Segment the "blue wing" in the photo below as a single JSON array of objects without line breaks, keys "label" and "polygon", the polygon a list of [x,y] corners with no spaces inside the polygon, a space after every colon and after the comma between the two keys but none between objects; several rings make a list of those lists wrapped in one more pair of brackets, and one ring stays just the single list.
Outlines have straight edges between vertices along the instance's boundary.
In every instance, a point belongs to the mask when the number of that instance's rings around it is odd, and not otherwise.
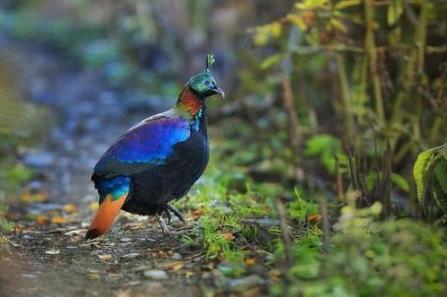
[{"label": "blue wing", "polygon": [[182,118],[160,117],[152,117],[131,129],[122,136],[109,148],[96,165],[92,179],[96,184],[98,180],[121,175],[128,176],[145,170],[151,166],[164,164],[167,158],[173,153],[174,147],[177,143],[187,140],[190,136],[190,126],[188,121]]}]

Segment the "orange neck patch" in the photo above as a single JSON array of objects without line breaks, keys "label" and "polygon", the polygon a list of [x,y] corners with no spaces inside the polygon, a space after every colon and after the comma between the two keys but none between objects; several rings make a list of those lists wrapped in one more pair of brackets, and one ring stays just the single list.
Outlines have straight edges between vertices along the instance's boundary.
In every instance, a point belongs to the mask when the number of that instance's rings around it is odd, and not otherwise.
[{"label": "orange neck patch", "polygon": [[189,87],[185,87],[182,91],[179,97],[177,104],[179,106],[193,116],[194,116],[202,109],[203,105],[203,100],[198,97],[193,91],[191,91]]}]

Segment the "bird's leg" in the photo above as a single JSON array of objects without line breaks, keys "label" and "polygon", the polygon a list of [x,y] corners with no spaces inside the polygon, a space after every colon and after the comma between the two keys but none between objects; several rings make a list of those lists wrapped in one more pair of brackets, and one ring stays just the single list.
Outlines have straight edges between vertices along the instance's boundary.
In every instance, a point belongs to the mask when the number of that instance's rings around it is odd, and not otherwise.
[{"label": "bird's leg", "polygon": [[172,218],[171,214],[168,209],[167,207],[164,212],[164,214],[165,212],[168,220],[168,222],[166,223],[170,224]]},{"label": "bird's leg", "polygon": [[[181,221],[185,224],[186,222],[182,215],[178,210],[171,206],[172,205],[167,204],[167,211],[166,211],[167,213],[171,212]],[[170,215],[169,216],[170,218]]]},{"label": "bird's leg", "polygon": [[161,214],[156,214],[156,216],[160,225],[163,235],[168,234],[172,233],[171,232],[168,227]]}]

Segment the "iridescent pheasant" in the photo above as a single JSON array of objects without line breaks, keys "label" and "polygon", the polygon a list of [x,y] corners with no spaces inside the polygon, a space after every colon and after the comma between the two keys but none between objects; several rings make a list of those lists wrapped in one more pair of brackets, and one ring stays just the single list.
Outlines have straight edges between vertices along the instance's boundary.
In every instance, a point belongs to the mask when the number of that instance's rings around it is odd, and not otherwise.
[{"label": "iridescent pheasant", "polygon": [[207,115],[205,99],[218,93],[224,98],[224,92],[217,86],[216,81],[209,71],[209,67],[214,63],[213,55],[208,55],[206,59],[206,69],[189,80],[181,92],[174,107],[165,112],[149,117],[133,127],[118,139],[104,154],[95,166],[93,174],[91,178],[99,194],[99,208],[86,235],[86,239],[91,239],[106,233],[111,227],[121,209],[131,213],[143,215],[156,215],[164,232],[169,231],[162,215],[166,214],[170,219],[172,213],[184,222],[183,216],[169,204],[170,201],[181,198],[187,194],[191,187],[202,174],[208,162],[209,152],[207,133]]}]

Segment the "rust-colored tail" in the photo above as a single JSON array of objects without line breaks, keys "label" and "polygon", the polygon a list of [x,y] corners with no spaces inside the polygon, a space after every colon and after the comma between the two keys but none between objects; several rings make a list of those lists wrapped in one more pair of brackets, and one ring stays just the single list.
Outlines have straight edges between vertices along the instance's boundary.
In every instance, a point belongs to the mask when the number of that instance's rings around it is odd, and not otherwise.
[{"label": "rust-colored tail", "polygon": [[85,239],[92,239],[100,236],[108,231],[111,227],[116,217],[119,213],[123,204],[126,200],[127,194],[121,196],[113,201],[110,194],[106,196],[106,197],[99,206],[99,207],[91,224],[89,229],[86,234]]}]

